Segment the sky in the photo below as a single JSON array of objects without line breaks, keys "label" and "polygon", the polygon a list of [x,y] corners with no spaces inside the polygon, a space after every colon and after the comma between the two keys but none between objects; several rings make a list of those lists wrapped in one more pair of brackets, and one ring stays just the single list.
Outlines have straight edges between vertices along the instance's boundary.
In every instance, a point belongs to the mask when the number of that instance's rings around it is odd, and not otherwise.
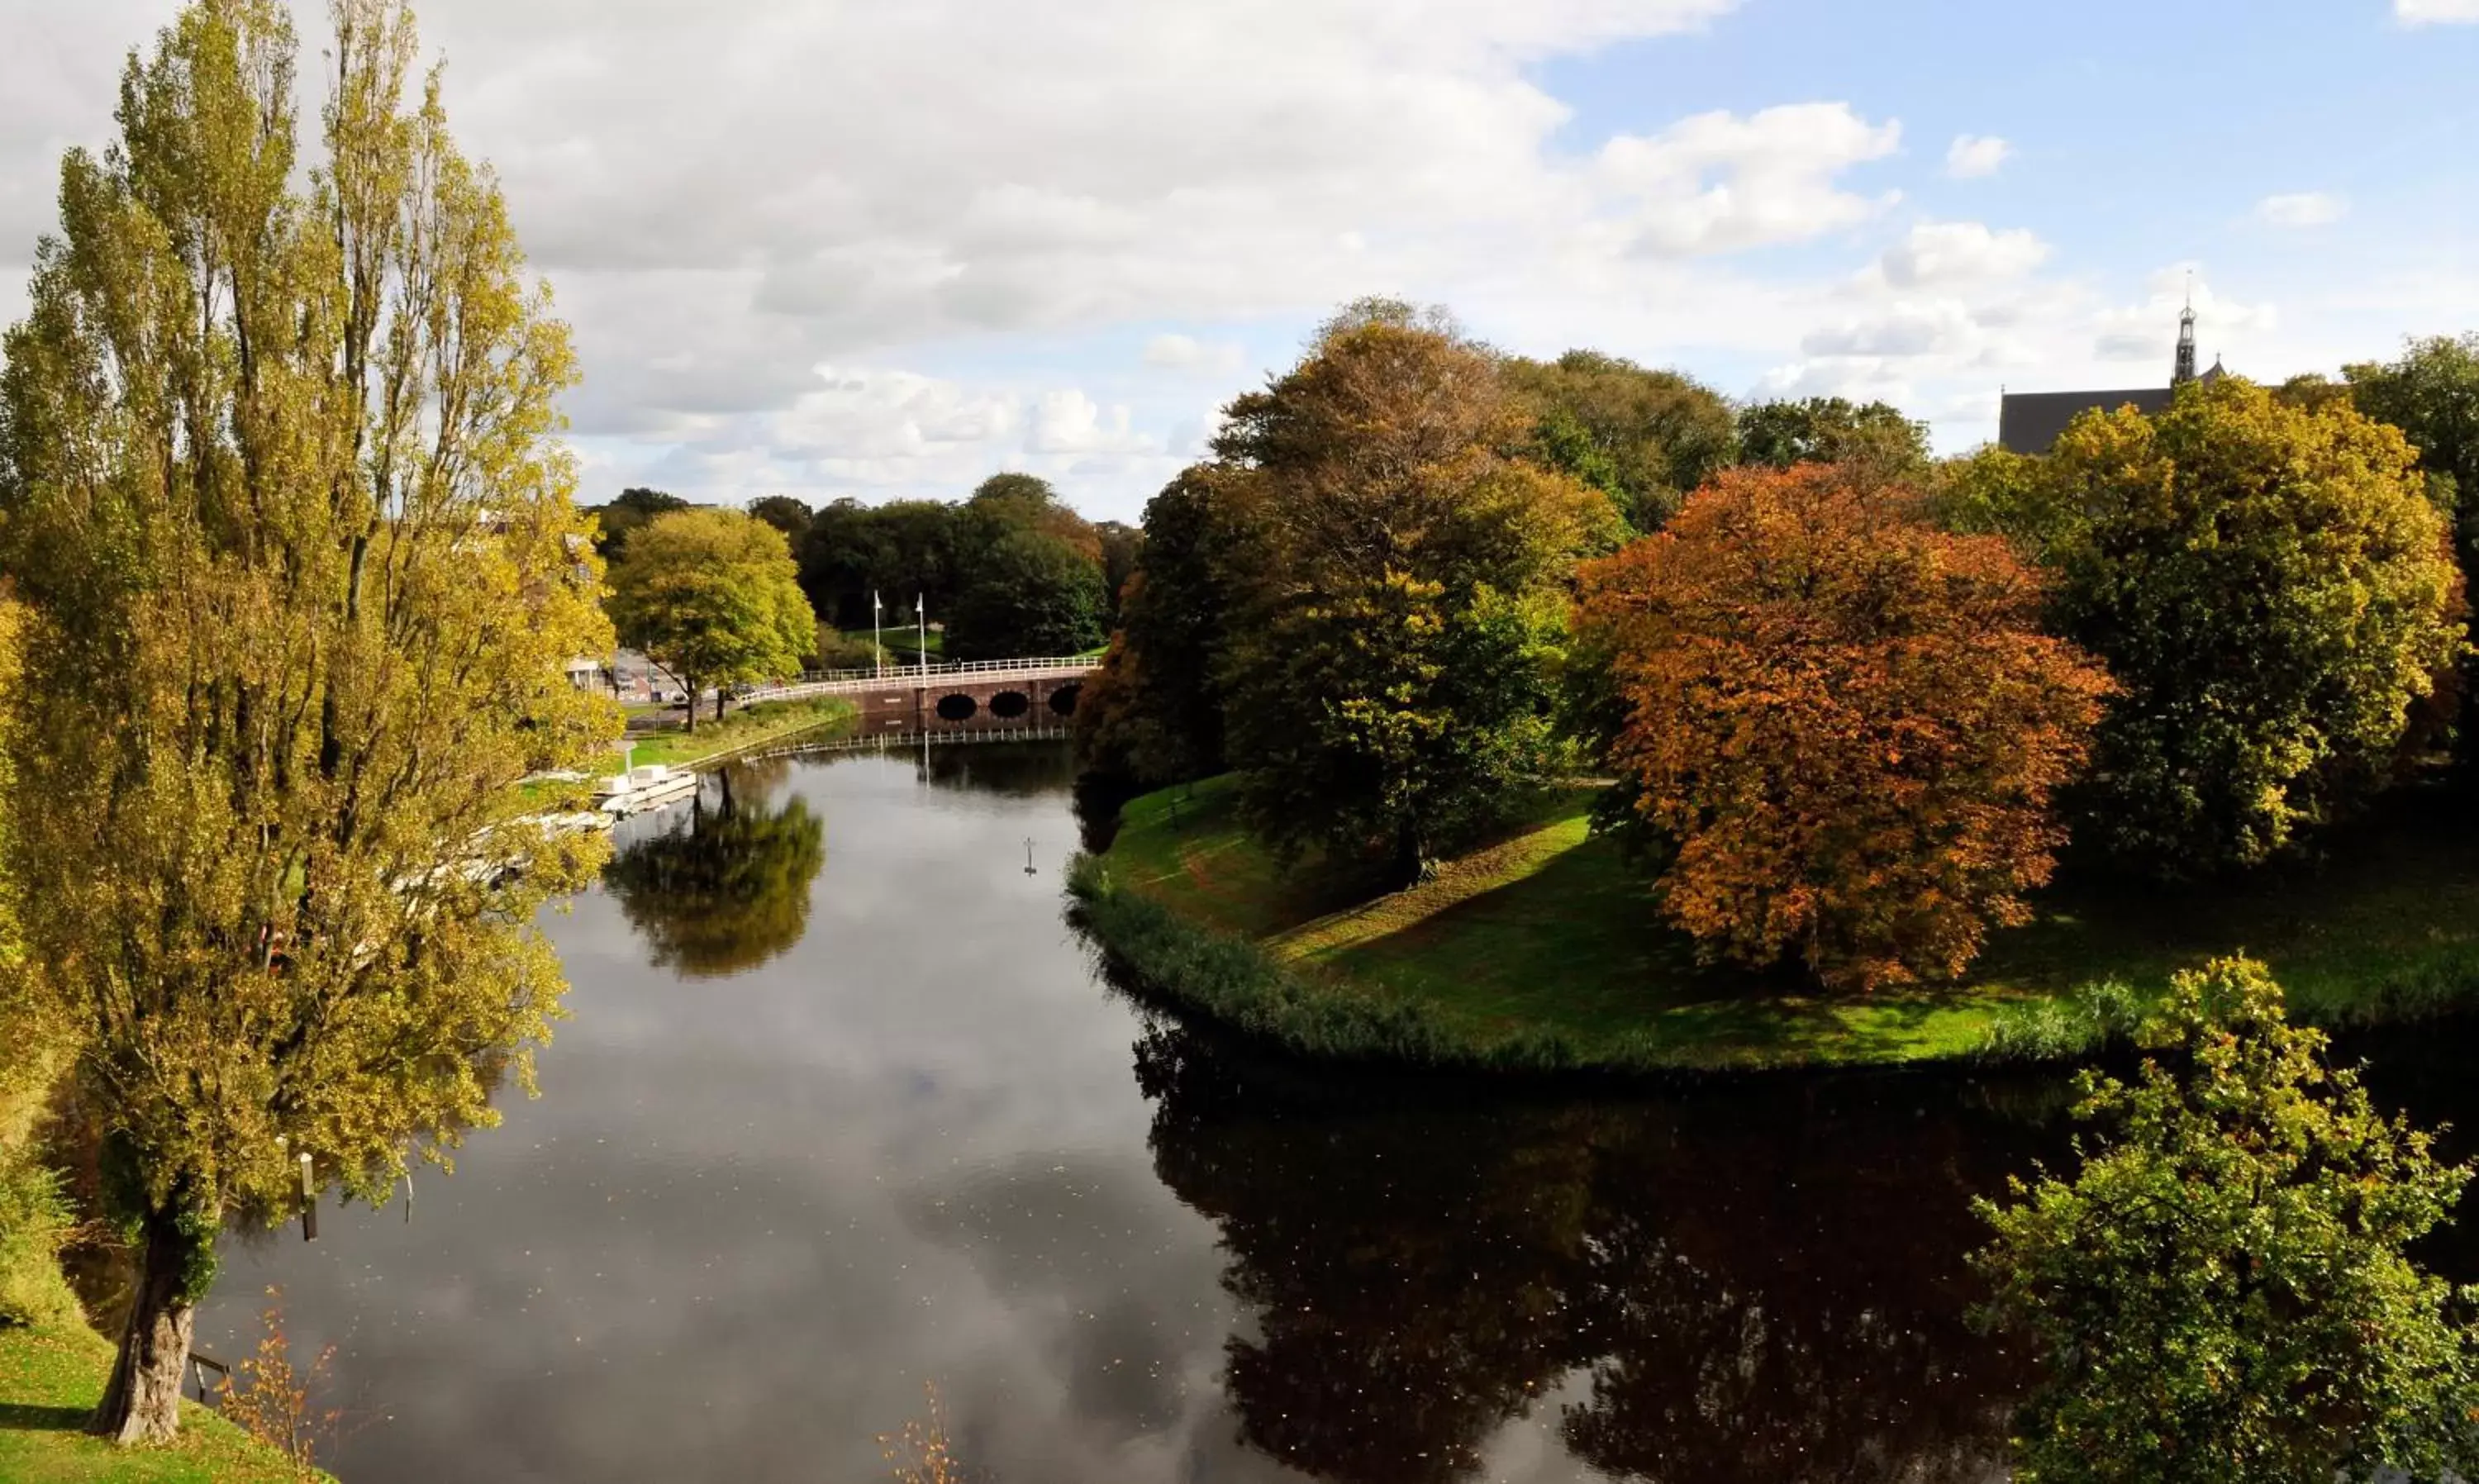
[{"label": "sky", "polygon": [[[1477,338],[1528,356],[1582,345],[1688,372],[1734,398],[1829,394],[1895,401],[1955,451],[1992,437],[2000,392],[2162,385],[2190,284],[2204,358],[2264,380],[2391,354],[2404,337],[2479,329],[2479,0],[422,0],[417,7],[459,141],[499,171],[521,237],[575,330],[586,381],[566,402],[586,503],[645,484],[705,501],[957,497],[1000,469],[1041,473],[1090,517],[1136,520],[1147,496],[1201,452],[1222,404],[1293,363],[1319,319],[1368,293],[1446,305]],[[173,15],[172,0],[0,0],[0,318],[16,319],[37,239],[51,227],[60,153],[106,141],[121,60]],[[295,10],[312,58],[325,40],[321,6]]]}]

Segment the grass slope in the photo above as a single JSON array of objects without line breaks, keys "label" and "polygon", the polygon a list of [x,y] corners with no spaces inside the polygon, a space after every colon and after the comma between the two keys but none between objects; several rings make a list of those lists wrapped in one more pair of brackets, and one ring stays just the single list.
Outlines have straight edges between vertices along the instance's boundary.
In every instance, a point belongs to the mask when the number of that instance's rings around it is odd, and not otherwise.
[{"label": "grass slope", "polygon": [[185,1400],[180,1440],[164,1448],[122,1448],[82,1432],[98,1401],[115,1356],[112,1344],[82,1325],[0,1328],[0,1478],[14,1484],[293,1484],[302,1477],[288,1463],[206,1408]]},{"label": "grass slope", "polygon": [[[1075,882],[1088,928],[1143,981],[1299,1049],[1497,1065],[1663,1069],[1908,1062],[2002,1052],[2069,1053],[2108,1026],[2088,1003],[2151,997],[2175,970],[2220,953],[2246,951],[2269,962],[2303,1018],[2334,1025],[2430,1013],[2479,992],[2479,825],[2467,801],[2415,789],[2362,827],[2336,835],[2321,862],[2272,868],[2221,887],[2175,893],[2093,883],[2045,893],[2034,924],[1997,934],[1965,983],[1932,990],[1827,999],[1791,981],[1700,966],[1687,940],[1658,924],[1643,879],[1585,826],[1590,791],[1572,789],[1543,802],[1510,834],[1411,891],[1355,902],[1311,873],[1285,874],[1238,829],[1226,780],[1132,802],[1107,857],[1084,863]],[[1187,940],[1198,929],[1253,945],[1254,967],[1214,945]]]}]

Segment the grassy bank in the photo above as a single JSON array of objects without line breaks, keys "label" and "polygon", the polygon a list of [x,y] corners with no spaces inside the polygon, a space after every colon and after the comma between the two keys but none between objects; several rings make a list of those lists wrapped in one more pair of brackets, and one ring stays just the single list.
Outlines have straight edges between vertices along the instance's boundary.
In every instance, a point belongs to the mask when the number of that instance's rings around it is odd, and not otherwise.
[{"label": "grassy bank", "polygon": [[123,1448],[85,1434],[82,1428],[98,1402],[114,1358],[113,1345],[81,1324],[0,1328],[0,1478],[14,1484],[294,1484],[303,1477],[288,1462],[203,1406],[185,1401],[181,1437],[164,1448]]},{"label": "grassy bank", "polygon": [[761,702],[727,713],[721,722],[703,717],[694,734],[677,724],[631,735],[633,764],[660,763],[676,767],[697,766],[806,732],[847,722],[858,713],[850,701],[827,697],[800,701]]},{"label": "grassy bank", "polygon": [[1313,872],[1284,873],[1239,830],[1223,780],[1135,800],[1107,857],[1081,862],[1071,885],[1092,936],[1159,992],[1302,1051],[1509,1067],[1651,1070],[1909,1062],[1992,1055],[2071,1055],[2138,1011],[2179,967],[2244,950],[2271,963],[2302,1018],[2330,1025],[2380,1022],[2479,1003],[2479,832],[2468,801],[2417,790],[2331,841],[2322,860],[2271,869],[2216,888],[2176,893],[2071,882],[2042,896],[2036,922],[1997,935],[1964,983],[1933,990],[1827,999],[1794,982],[1700,966],[1687,940],[1657,923],[1642,878],[1585,826],[1590,793],[1575,789],[1544,801],[1506,836],[1411,891],[1360,900]]},{"label": "grassy bank", "polygon": [[33,1153],[34,1101],[13,1086],[0,1093],[0,1479],[19,1484],[289,1484],[302,1477],[287,1461],[205,1407],[185,1402],[181,1439],[168,1448],[125,1449],[85,1434],[84,1427],[99,1401],[115,1356],[114,1345],[88,1327],[56,1261],[57,1231],[66,1220],[50,1179]]}]

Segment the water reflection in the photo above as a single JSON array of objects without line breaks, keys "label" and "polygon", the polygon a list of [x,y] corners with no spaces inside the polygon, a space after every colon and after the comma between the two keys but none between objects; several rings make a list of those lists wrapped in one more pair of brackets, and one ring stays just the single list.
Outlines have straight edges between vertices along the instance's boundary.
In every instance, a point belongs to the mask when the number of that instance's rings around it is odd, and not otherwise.
[{"label": "water reflection", "polygon": [[782,954],[799,942],[808,924],[811,886],[824,862],[824,824],[799,796],[770,808],[765,795],[783,776],[781,760],[772,764],[728,766],[706,780],[686,812],[671,809],[622,844],[604,870],[603,883],[649,948],[651,963],[697,980],[742,973]]},{"label": "water reflection", "polygon": [[[258,1292],[281,1282],[301,1344],[339,1343],[340,1399],[391,1418],[348,1442],[337,1472],[356,1484],[509,1479],[836,1481],[885,1477],[875,1438],[920,1412],[923,1381],[936,1381],[962,1455],[1005,1484],[1276,1484],[1280,1481],[1956,1480],[1989,1476],[2023,1363],[1964,1328],[1971,1197],[2057,1148],[2061,1084],[1856,1077],[1652,1091],[1447,1083],[1274,1061],[1152,1018],[1102,986],[1061,917],[1057,865],[1075,846],[1065,749],[871,744],[737,768],[708,782],[702,808],[632,822],[608,886],[544,919],[575,985],[535,1099],[501,1098],[506,1124],[465,1146],[453,1180],[422,1175],[418,1212],[333,1210],[319,1241],[235,1242],[199,1331],[210,1354],[246,1351]],[[2428,1059],[2435,1085],[2379,1077],[2420,1115],[2478,1124],[2457,1037],[2420,1031],[2379,1061]],[[729,995],[682,993],[683,982],[739,965]]]},{"label": "water reflection", "polygon": [[1516,1418],[1545,1413],[1578,1461],[1615,1475],[1657,1480],[1970,1480],[1997,1475],[2008,1413],[2026,1379],[2021,1361],[1963,1323],[1974,1292],[1960,1258],[1981,1237],[1968,1205],[2055,1137],[2035,1118],[2053,1100],[2035,1095],[2019,1107],[1961,1084],[1879,1079],[1711,1088],[1675,1096],[1515,1102],[1400,1081],[1346,1092],[1347,1078],[1265,1061],[1164,1025],[1139,1044],[1138,1077],[1157,1107],[1149,1142],[1164,1183],[1220,1228],[1230,1264],[1224,1282],[1251,1318],[1228,1343],[1226,1381],[1247,1443],[1324,1480],[1423,1483],[1477,1477],[1495,1433]]}]

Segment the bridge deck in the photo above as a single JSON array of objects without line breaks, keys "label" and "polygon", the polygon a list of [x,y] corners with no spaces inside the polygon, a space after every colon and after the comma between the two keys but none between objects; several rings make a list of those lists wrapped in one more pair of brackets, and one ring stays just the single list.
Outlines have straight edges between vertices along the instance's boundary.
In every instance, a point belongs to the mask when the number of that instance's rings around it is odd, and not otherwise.
[{"label": "bridge deck", "polygon": [[749,695],[745,701],[797,700],[822,696],[867,694],[891,687],[915,690],[935,689],[942,685],[984,685],[1078,678],[1099,669],[1099,659],[1071,656],[885,667],[882,670],[828,673],[789,685],[763,688]]}]

